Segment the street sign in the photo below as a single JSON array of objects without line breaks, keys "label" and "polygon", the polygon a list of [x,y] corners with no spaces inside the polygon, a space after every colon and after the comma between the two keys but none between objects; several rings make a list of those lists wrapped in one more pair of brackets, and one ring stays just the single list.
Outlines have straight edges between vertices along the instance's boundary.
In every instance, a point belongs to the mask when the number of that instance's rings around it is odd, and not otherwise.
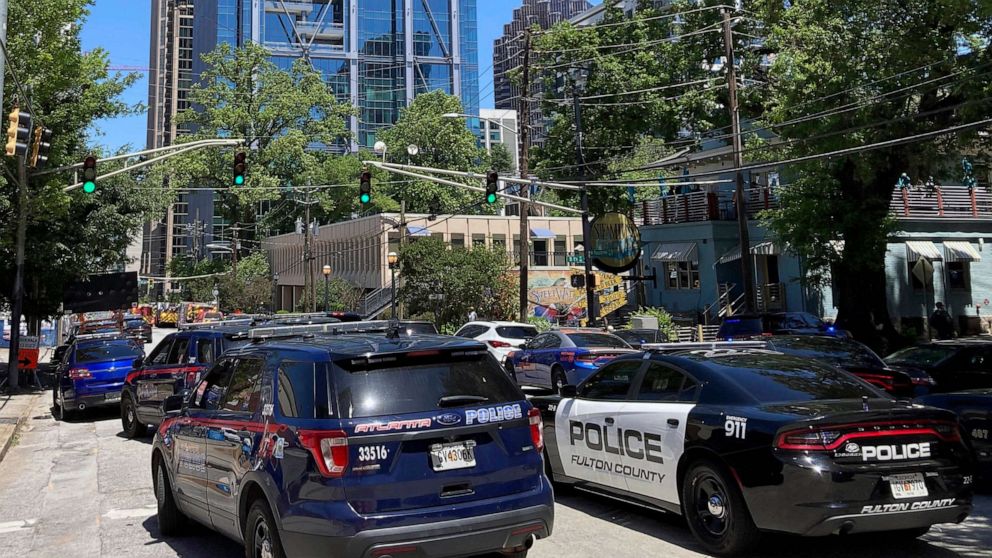
[{"label": "street sign", "polygon": [[917,279],[927,287],[933,286],[933,266],[926,258],[920,258],[913,267],[912,272]]},{"label": "street sign", "polygon": [[584,264],[584,255],[567,255],[566,258],[566,262],[568,265],[579,264]]},{"label": "street sign", "polygon": [[20,369],[36,369],[38,366],[39,350],[39,336],[21,336],[20,338],[17,359]]}]

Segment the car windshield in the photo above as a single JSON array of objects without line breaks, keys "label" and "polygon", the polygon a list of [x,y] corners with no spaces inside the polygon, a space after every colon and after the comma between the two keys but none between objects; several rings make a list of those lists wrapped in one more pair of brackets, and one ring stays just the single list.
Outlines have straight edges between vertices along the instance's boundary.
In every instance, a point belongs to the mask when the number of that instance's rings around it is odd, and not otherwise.
[{"label": "car windshield", "polygon": [[350,369],[352,360],[336,363],[333,383],[337,394],[339,418],[356,418],[426,412],[450,407],[441,402],[446,398],[450,400],[462,397],[473,400],[471,404],[496,404],[523,400],[524,396],[489,354],[470,357],[455,357],[403,358],[393,366]]},{"label": "car windshield", "polygon": [[719,332],[719,337],[724,338],[744,336],[760,335],[764,332],[761,318],[755,317],[753,318],[734,318],[726,319],[720,327]]},{"label": "car windshield", "polygon": [[129,319],[125,321],[125,326],[129,328],[137,328],[145,326],[145,321],[142,319]]},{"label": "car windshield", "polygon": [[401,327],[405,329],[408,335],[419,334],[425,334],[430,335],[439,333],[436,328],[432,323],[401,323]]},{"label": "car windshield", "polygon": [[772,342],[774,349],[789,355],[811,358],[837,366],[842,367],[885,368],[885,364],[882,359],[867,347],[857,342],[817,336],[806,336],[787,338],[775,338]]},{"label": "car windshield", "polygon": [[952,346],[930,345],[922,345],[903,349],[885,358],[885,362],[892,364],[899,364],[928,367],[934,366],[957,352],[958,348]]},{"label": "car windshield", "polygon": [[628,330],[626,331],[618,331],[614,334],[628,342],[641,343],[652,343],[658,341],[658,331],[646,330]]},{"label": "car windshield", "polygon": [[498,326],[496,329],[497,334],[503,338],[516,339],[529,339],[536,336],[539,333],[535,327],[527,326]]},{"label": "car windshield", "polygon": [[630,347],[625,341],[613,335],[597,333],[570,333],[566,335],[577,347],[629,349]]},{"label": "car windshield", "polygon": [[872,398],[881,397],[880,393],[852,375],[831,367],[795,358],[767,358],[756,364],[753,356],[741,357],[729,356],[720,359],[721,374],[733,381],[758,402],[766,403],[794,402],[843,399],[859,399],[864,396]]},{"label": "car windshield", "polygon": [[121,360],[132,360],[142,356],[142,350],[130,343],[114,343],[112,344],[83,346],[76,349],[76,362],[81,363],[106,361]]}]

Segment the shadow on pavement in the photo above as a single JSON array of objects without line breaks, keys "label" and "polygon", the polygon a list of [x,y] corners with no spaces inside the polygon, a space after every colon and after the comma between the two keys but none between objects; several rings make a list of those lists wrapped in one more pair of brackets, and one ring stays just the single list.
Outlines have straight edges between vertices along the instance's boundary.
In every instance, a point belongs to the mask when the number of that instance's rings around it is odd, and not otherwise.
[{"label": "shadow on pavement", "polygon": [[[979,495],[976,499],[976,511],[963,524],[943,524],[934,526],[928,534],[918,539],[909,539],[877,533],[813,538],[769,533],[764,536],[760,545],[749,557],[754,558],[790,558],[801,555],[805,558],[886,558],[894,556],[911,556],[915,558],[956,558],[989,557],[992,546],[992,497]],[[555,494],[557,504],[610,522],[694,552],[706,554],[695,540],[684,520],[675,514],[651,510],[573,489]]]},{"label": "shadow on pavement", "polygon": [[143,443],[148,445],[152,444],[154,431],[149,429],[145,435],[140,435],[134,438],[130,438],[125,435],[123,431],[117,433],[116,436],[129,441]]},{"label": "shadow on pavement", "polygon": [[183,535],[179,536],[163,537],[159,532],[157,516],[150,516],[142,524],[153,540],[145,545],[154,545],[165,544],[174,550],[176,556],[192,558],[235,558],[244,556],[243,546],[193,521],[188,521]]}]

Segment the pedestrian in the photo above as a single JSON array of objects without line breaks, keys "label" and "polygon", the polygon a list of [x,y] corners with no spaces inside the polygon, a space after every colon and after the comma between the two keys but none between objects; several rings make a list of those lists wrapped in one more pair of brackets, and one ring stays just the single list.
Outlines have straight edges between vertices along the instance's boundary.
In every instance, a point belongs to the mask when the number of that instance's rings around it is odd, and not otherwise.
[{"label": "pedestrian", "polygon": [[955,331],[953,319],[942,302],[936,302],[936,309],[930,319],[930,325],[937,333],[938,339],[953,339]]},{"label": "pedestrian", "polygon": [[470,307],[470,310],[468,314],[468,318],[469,322],[473,322],[477,320],[478,316],[478,315],[475,310],[474,307]]}]

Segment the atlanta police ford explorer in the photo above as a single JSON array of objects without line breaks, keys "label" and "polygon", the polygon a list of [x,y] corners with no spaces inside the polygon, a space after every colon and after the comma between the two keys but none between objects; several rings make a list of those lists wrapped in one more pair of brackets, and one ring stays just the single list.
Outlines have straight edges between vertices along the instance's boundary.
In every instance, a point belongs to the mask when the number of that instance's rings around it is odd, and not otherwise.
[{"label": "atlanta police ford explorer", "polygon": [[567,385],[558,396],[534,397],[531,402],[542,411],[546,432],[546,465],[554,481],[684,515],[693,534],[711,553],[727,555],[741,552],[756,543],[762,530],[808,535],[885,531],[909,538],[920,536],[936,523],[963,521],[971,509],[971,461],[952,413],[895,400],[855,376],[825,365],[756,349],[669,354],[648,353],[619,357],[577,387]]}]

